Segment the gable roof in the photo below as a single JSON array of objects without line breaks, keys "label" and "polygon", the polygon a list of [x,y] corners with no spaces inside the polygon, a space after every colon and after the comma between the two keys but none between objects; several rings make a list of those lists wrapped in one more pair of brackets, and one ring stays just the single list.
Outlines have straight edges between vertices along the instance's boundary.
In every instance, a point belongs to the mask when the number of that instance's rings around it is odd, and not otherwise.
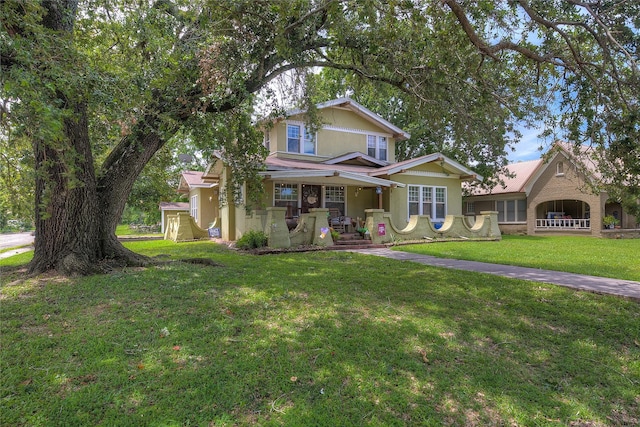
[{"label": "gable roof", "polygon": [[218,183],[205,182],[203,179],[204,172],[194,171],[186,171],[181,174],[181,176],[177,191],[179,192],[188,193],[191,189],[198,188],[212,188],[218,185]]},{"label": "gable roof", "polygon": [[592,147],[581,145],[577,147],[569,143],[561,141],[556,141],[546,154],[539,159],[514,163],[507,165],[507,171],[515,176],[509,177],[502,173],[497,177],[504,182],[504,185],[498,185],[492,189],[474,188],[472,195],[477,196],[516,193],[524,193],[528,195],[533,185],[557,156],[562,156],[577,165],[588,174],[593,177],[597,177],[598,173],[595,161],[590,157],[593,151]]},{"label": "gable roof", "polygon": [[[370,110],[348,97],[344,97],[317,104],[316,108],[319,110],[329,108],[336,108],[349,110],[382,128],[391,134],[397,141],[409,139],[411,135]],[[291,116],[300,114],[304,114],[307,110],[299,109],[287,111],[287,116]]]},{"label": "gable roof", "polygon": [[473,171],[454,160],[447,157],[440,153],[431,153],[433,154],[426,155],[396,163],[377,169],[371,173],[372,176],[389,175],[405,172],[405,171],[427,163],[439,162],[445,171],[450,173],[460,175],[461,179],[471,180],[476,179],[482,181],[482,177]]},{"label": "gable roof", "polygon": [[332,158],[327,160],[322,163],[327,164],[357,164],[357,163],[368,166],[385,166],[389,164],[389,162],[377,159],[361,152],[350,152],[337,157]]}]

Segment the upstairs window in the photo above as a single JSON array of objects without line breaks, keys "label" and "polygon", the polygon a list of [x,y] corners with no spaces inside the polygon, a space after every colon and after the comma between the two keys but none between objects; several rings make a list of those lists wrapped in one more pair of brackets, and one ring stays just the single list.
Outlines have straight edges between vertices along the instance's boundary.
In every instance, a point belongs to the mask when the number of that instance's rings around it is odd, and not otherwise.
[{"label": "upstairs window", "polygon": [[564,165],[562,161],[561,161],[556,164],[556,174],[557,176],[561,176],[564,175]]},{"label": "upstairs window", "polygon": [[315,135],[308,132],[302,125],[292,124],[287,124],[287,152],[315,155],[316,153],[316,140]]},{"label": "upstairs window", "polygon": [[371,157],[375,158],[379,160],[387,161],[387,138],[382,136],[367,135],[367,154]]}]

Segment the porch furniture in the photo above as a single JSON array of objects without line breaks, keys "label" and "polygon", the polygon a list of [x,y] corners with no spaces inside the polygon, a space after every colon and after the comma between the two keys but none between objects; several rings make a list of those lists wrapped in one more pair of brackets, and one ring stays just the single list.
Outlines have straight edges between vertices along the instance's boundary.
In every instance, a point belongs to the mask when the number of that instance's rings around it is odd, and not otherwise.
[{"label": "porch furniture", "polygon": [[349,217],[342,216],[339,210],[335,208],[329,208],[329,225],[336,231],[340,233],[344,233],[347,231],[347,227],[351,224],[351,218]]}]

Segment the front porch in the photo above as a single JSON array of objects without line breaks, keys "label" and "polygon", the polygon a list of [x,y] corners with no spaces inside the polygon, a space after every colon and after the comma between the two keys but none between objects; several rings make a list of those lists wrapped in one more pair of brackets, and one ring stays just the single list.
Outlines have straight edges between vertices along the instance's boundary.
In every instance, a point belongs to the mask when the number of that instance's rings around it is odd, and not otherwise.
[{"label": "front porch", "polygon": [[[431,220],[429,216],[417,215],[412,215],[408,225],[402,229],[395,227],[392,220],[392,214],[381,209],[366,209],[365,226],[369,232],[368,236],[374,244],[390,244],[407,241],[459,240],[499,240],[501,236],[497,220],[497,212],[493,211],[481,212],[475,219],[474,225],[470,225],[462,215],[447,215],[443,225],[436,226]],[[247,230],[256,230],[265,232],[268,238],[268,246],[274,248],[286,248],[304,245],[333,246],[334,242],[330,231],[329,220],[329,210],[325,208],[311,208],[309,213],[302,214],[295,229],[290,231],[286,223],[285,214],[287,210],[285,207],[271,207],[263,211],[254,211],[246,217]]]},{"label": "front porch", "polygon": [[561,200],[553,200],[541,203],[536,207],[535,228],[535,232],[580,232],[589,233],[592,231],[591,208],[589,204],[583,201],[563,199]]}]

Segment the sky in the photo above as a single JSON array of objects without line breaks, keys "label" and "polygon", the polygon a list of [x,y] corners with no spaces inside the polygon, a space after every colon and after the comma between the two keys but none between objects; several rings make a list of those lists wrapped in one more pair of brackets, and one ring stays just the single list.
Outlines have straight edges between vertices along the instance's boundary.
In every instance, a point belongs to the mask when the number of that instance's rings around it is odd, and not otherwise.
[{"label": "sky", "polygon": [[[545,152],[549,143],[545,140],[539,137],[540,129],[521,129],[522,135],[521,139],[515,146],[515,151],[508,154],[509,163],[515,163],[519,161],[525,161],[539,159],[543,152]],[[544,151],[543,151],[539,151],[540,146],[544,147]]]}]

